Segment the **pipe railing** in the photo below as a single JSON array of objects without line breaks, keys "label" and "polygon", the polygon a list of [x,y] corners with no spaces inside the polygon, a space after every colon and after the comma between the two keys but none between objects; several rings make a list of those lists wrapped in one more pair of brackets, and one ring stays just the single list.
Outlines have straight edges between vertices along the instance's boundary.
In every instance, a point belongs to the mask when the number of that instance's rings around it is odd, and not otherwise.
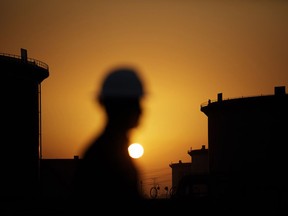
[{"label": "pipe railing", "polygon": [[[36,65],[37,66],[47,70],[49,69],[49,66],[45,63],[41,61],[31,58],[27,58],[27,63]],[[9,54],[5,53],[0,53],[0,56],[3,56],[17,59],[22,60],[23,60],[20,55]]]},{"label": "pipe railing", "polygon": [[262,94],[260,95],[249,96],[243,97],[245,96],[240,97],[230,98],[225,98],[220,101],[216,100],[218,99],[212,100],[209,99],[208,101],[201,103],[200,107],[202,108],[203,107],[207,106],[211,103],[219,102],[224,101],[239,99],[248,98],[260,97],[265,96],[273,96],[268,94],[266,95],[262,95]]}]

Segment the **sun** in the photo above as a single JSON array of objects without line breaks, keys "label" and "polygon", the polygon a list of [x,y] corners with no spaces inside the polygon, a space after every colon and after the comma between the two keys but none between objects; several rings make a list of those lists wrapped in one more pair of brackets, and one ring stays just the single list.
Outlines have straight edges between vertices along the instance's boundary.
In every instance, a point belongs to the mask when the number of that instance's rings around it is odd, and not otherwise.
[{"label": "sun", "polygon": [[128,148],[128,152],[130,156],[131,157],[136,159],[142,157],[142,156],[144,153],[144,149],[142,145],[138,143],[135,143],[131,144]]}]

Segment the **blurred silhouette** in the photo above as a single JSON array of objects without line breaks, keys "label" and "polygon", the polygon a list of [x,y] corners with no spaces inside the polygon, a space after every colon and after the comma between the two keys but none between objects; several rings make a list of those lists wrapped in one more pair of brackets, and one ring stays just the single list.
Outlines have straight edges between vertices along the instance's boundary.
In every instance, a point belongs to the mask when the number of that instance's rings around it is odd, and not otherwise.
[{"label": "blurred silhouette", "polygon": [[129,132],[138,126],[140,117],[142,112],[141,102],[144,95],[144,87],[137,70],[127,67],[115,68],[108,73],[103,82],[100,92],[97,96],[97,100],[106,112],[106,122],[102,131],[88,147],[82,156],[76,175],[75,182],[76,194],[81,205],[79,211],[91,211],[96,209],[97,211],[114,212],[113,204],[117,204],[117,212],[130,210],[141,204],[143,200],[140,190],[140,182],[137,169],[128,153],[129,139]]}]

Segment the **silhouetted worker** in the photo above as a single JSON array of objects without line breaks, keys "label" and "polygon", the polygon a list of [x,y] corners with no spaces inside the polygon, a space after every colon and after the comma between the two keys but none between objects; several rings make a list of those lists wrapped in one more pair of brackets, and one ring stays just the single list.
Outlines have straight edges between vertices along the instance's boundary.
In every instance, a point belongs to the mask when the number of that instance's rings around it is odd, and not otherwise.
[{"label": "silhouetted worker", "polygon": [[142,200],[137,169],[128,153],[128,147],[131,143],[129,141],[129,132],[134,128],[138,126],[140,117],[142,112],[141,101],[144,95],[144,91],[143,84],[137,71],[132,68],[127,68],[117,68],[109,72],[104,80],[99,95],[97,95],[97,100],[104,109],[106,113],[106,123],[102,131],[88,147],[80,161],[80,165],[76,175],[76,194],[82,205],[80,211],[85,210],[91,211],[92,208],[97,211],[101,210],[115,212],[127,211],[127,209],[135,208]]}]

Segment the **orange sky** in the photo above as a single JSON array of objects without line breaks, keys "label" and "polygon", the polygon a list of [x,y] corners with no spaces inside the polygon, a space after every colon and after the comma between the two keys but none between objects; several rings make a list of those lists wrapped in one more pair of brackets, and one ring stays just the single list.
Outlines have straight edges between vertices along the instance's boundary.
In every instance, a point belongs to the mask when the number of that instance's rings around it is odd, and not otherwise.
[{"label": "orange sky", "polygon": [[51,0],[47,1],[29,0],[2,0],[0,4],[0,52],[20,55],[20,48],[28,49],[28,57],[34,58],[49,64],[50,76],[42,82],[42,150],[43,158],[70,158],[81,153],[91,138],[97,134],[103,125],[103,112],[93,99],[103,76],[110,67],[123,63],[137,66],[140,70],[149,94],[144,103],[144,113],[140,126],[133,134],[132,141],[141,143],[145,149],[145,155],[137,161],[142,170],[145,180],[151,179],[162,184],[170,184],[171,174],[170,162],[176,163],[180,160],[190,163],[190,157],[186,152],[191,148],[196,149],[208,144],[207,118],[200,110],[200,104],[210,99],[216,99],[218,93],[222,92],[224,98],[248,96],[274,93],[274,86],[287,85],[288,77],[288,2],[280,0],[263,1],[259,0],[245,1],[171,0],[123,1],[113,0],[101,1]]}]

